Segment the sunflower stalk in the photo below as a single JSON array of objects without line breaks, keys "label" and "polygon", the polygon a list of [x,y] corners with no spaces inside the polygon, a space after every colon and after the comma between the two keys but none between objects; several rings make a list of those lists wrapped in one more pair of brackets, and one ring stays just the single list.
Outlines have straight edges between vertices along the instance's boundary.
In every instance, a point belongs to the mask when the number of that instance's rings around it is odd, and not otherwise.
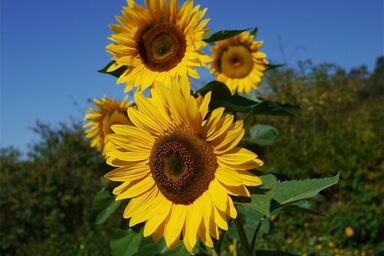
[{"label": "sunflower stalk", "polygon": [[234,221],[237,231],[239,235],[240,241],[244,251],[245,255],[246,256],[252,256],[254,255],[252,251],[251,250],[248,239],[245,232],[243,225],[241,222],[239,215],[234,220]]},{"label": "sunflower stalk", "polygon": [[259,221],[257,226],[255,230],[251,241],[250,249],[253,253],[255,249],[255,247],[256,239],[262,224],[265,218],[265,216],[263,216]]}]

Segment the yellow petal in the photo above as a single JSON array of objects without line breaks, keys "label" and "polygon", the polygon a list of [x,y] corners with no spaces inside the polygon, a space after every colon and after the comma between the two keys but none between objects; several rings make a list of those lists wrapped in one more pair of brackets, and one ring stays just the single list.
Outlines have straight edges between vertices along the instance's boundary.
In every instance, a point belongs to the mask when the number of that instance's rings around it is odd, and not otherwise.
[{"label": "yellow petal", "polygon": [[225,109],[221,107],[213,110],[208,119],[206,124],[205,124],[203,129],[204,129],[205,132],[207,137],[210,137],[215,131],[216,124],[218,123]]},{"label": "yellow petal", "polygon": [[162,105],[154,105],[152,101],[143,97],[144,96],[140,93],[135,93],[135,99],[138,106],[139,110],[154,121],[155,121],[158,126],[163,128],[162,129],[162,130],[166,130],[171,122],[171,121],[168,115],[165,111]]},{"label": "yellow petal", "polygon": [[121,192],[126,190],[129,185],[132,181],[126,181],[128,182],[124,182],[120,185],[114,188],[112,192],[115,195],[117,195],[121,193]]},{"label": "yellow petal", "polygon": [[150,189],[156,184],[151,176],[149,176],[145,178],[144,179],[137,182],[131,186],[125,191],[117,196],[116,199],[117,200],[125,199],[134,197],[146,192]]},{"label": "yellow petal", "polygon": [[160,194],[159,196],[159,193],[156,197],[151,200],[151,202],[137,210],[137,215],[135,212],[134,215],[131,219],[129,225],[133,226],[139,223],[146,221],[157,213],[160,208],[164,207],[164,197]]},{"label": "yellow petal", "polygon": [[154,142],[154,138],[149,133],[142,129],[137,128],[137,127],[126,125],[112,125],[111,128],[115,133],[127,138],[127,140],[134,142],[140,142],[145,146],[150,147],[152,146]]},{"label": "yellow petal", "polygon": [[219,232],[214,219],[214,212],[213,208],[214,206],[211,198],[208,191],[201,196],[203,204],[203,210],[204,208],[203,215],[203,220],[202,224],[204,224],[204,228],[206,233],[205,235],[206,239],[211,236],[218,240],[219,236]]},{"label": "yellow petal", "polygon": [[136,197],[131,199],[125,209],[123,214],[124,218],[131,218],[134,214],[134,212],[141,207],[144,206],[152,201],[158,193],[158,189],[155,187],[153,187],[153,188],[142,194]]},{"label": "yellow petal", "polygon": [[[108,155],[109,150],[107,153],[107,161],[106,159],[107,164],[112,166],[115,167],[122,167],[133,164],[132,163],[132,161],[124,161],[116,158],[112,156],[113,157],[109,156]],[[134,163],[140,164],[138,163],[145,164],[148,162],[148,159],[146,159],[141,161],[137,161]]]},{"label": "yellow petal", "polygon": [[217,124],[215,130],[207,139],[208,141],[212,141],[214,140],[225,133],[229,128],[232,125],[234,117],[233,115],[226,115],[226,116],[221,118],[219,122]]},{"label": "yellow petal", "polygon": [[186,221],[185,223],[183,240],[186,248],[191,254],[197,240],[197,235],[198,229],[202,220],[202,213],[205,209],[202,208],[202,205],[201,198],[197,198],[194,203],[188,206]]},{"label": "yellow petal", "polygon": [[210,248],[213,248],[213,241],[210,236],[209,230],[207,230],[204,223],[202,222],[199,227],[198,232],[199,237],[202,242],[207,246]]},{"label": "yellow petal", "polygon": [[179,239],[180,235],[180,234],[183,228],[187,212],[187,208],[185,205],[173,204],[172,206],[172,210],[170,218],[167,223],[165,229],[164,236],[167,246],[170,247],[176,243],[176,245]]},{"label": "yellow petal", "polygon": [[231,186],[236,186],[241,185],[243,184],[242,179],[241,179],[236,171],[227,168],[223,168],[219,167],[216,171],[215,176],[220,182],[221,183]]},{"label": "yellow petal", "polygon": [[234,196],[241,196],[250,197],[250,194],[248,190],[244,185],[236,186],[230,186],[223,184],[221,184],[226,193],[227,193]]},{"label": "yellow petal", "polygon": [[166,223],[168,222],[170,216],[168,215],[166,219],[162,222],[161,222],[157,228],[153,233],[152,236],[153,240],[157,243],[164,234],[165,230]]},{"label": "yellow petal", "polygon": [[218,156],[219,160],[224,163],[231,165],[237,164],[235,165],[241,166],[241,165],[257,159],[257,155],[250,151],[244,148],[241,148],[237,147],[225,153]]},{"label": "yellow petal", "polygon": [[215,207],[214,206],[214,210],[215,222],[220,228],[224,230],[228,230],[228,226],[225,214],[219,210]]},{"label": "yellow petal", "polygon": [[132,151],[131,152],[127,151],[113,150],[109,150],[111,151],[106,152],[107,156],[111,158],[115,158],[124,161],[131,162],[135,162],[144,161],[149,159],[150,151],[146,150]]},{"label": "yellow petal", "polygon": [[213,141],[212,140],[212,144],[214,148],[214,152],[217,154],[221,154],[229,151],[236,147],[242,138],[244,134],[243,123],[242,119],[241,121],[238,121],[233,124],[232,128],[229,128],[228,132],[225,133],[221,136]]},{"label": "yellow petal", "polygon": [[187,113],[189,121],[189,123],[191,127],[194,131],[200,131],[201,124],[202,120],[199,112],[198,109],[197,103],[194,97],[192,96],[190,96],[187,105],[187,109],[188,109]]},{"label": "yellow petal", "polygon": [[139,127],[144,130],[151,134],[156,136],[156,137],[161,135],[163,131],[161,127],[152,120],[152,119],[136,110],[136,109],[132,108],[128,109],[128,115],[130,119],[135,125],[135,126]]},{"label": "yellow petal", "polygon": [[199,106],[199,110],[202,120],[204,120],[207,114],[209,109],[209,105],[211,98],[211,91],[209,92],[204,96],[203,100]]},{"label": "yellow petal", "polygon": [[218,155],[218,164],[223,167],[228,168],[235,170],[248,170],[255,169],[263,165],[263,161],[262,161],[259,159],[254,159],[247,161],[239,163],[235,163],[228,161],[223,162],[220,158],[225,157],[224,153],[223,155]]},{"label": "yellow petal", "polygon": [[247,171],[239,171],[238,174],[239,176],[242,180],[244,185],[251,186],[258,186],[262,184],[262,180],[257,176]]},{"label": "yellow petal", "polygon": [[215,206],[223,212],[227,211],[226,210],[227,198],[227,194],[225,190],[224,190],[222,186],[217,180],[214,180],[210,183],[209,188],[209,194]]},{"label": "yellow petal", "polygon": [[237,211],[233,203],[232,199],[228,196],[228,201],[227,199],[228,204],[229,216],[232,218],[236,218],[237,216]]},{"label": "yellow petal", "polygon": [[158,228],[165,220],[169,215],[169,213],[171,209],[172,203],[168,200],[165,197],[162,203],[160,203],[161,207],[157,209],[156,213],[152,216],[148,220],[145,224],[143,235],[146,237],[154,233]]},{"label": "yellow petal", "polygon": [[115,134],[109,134],[107,137],[107,141],[111,143],[111,147],[109,151],[114,149],[116,148],[120,148],[129,151],[137,151],[135,150],[143,151],[147,151],[149,154],[152,148],[152,145],[147,144],[138,142],[137,139],[133,140],[130,140],[129,137],[119,135]]},{"label": "yellow petal", "polygon": [[104,177],[112,181],[131,181],[143,178],[150,173],[150,169],[148,165],[140,164],[130,164],[132,165],[121,167],[120,167],[104,175]]}]

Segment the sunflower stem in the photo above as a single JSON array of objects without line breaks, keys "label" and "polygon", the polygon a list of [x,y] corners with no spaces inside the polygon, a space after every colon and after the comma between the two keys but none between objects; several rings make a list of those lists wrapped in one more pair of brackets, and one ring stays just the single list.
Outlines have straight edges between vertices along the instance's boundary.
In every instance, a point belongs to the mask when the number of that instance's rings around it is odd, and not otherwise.
[{"label": "sunflower stem", "polygon": [[240,218],[238,213],[238,215],[236,219],[234,219],[234,220],[238,234],[239,234],[240,241],[244,251],[245,255],[246,256],[253,256],[253,253],[250,248],[249,242],[248,240],[242,224]]},{"label": "sunflower stem", "polygon": [[251,241],[250,250],[253,252],[255,248],[256,239],[262,223],[265,217],[264,215],[262,218],[261,217],[256,228]]}]

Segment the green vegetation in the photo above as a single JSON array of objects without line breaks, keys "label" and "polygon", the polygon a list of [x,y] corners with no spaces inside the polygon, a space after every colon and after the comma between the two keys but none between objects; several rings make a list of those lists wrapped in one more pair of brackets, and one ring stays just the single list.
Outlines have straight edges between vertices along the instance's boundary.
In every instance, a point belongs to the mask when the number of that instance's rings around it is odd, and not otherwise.
[{"label": "green vegetation", "polygon": [[[376,69],[370,75],[364,66],[347,72],[341,68],[331,65],[312,66],[311,63],[303,63],[299,70],[286,69],[282,70],[277,69],[270,72],[267,81],[271,100],[301,105],[297,118],[260,118],[255,121],[276,127],[280,135],[276,143],[263,149],[266,164],[264,170],[274,173],[278,176],[293,178],[324,177],[341,171],[340,184],[324,191],[313,208],[325,216],[304,215],[299,218],[287,213],[275,221],[272,235],[266,236],[264,242],[282,249],[288,249],[293,252],[312,253],[319,255],[350,255],[354,253],[372,255],[375,249],[378,255],[384,235],[384,219],[382,215],[384,208],[383,193],[384,167],[384,56],[377,59]],[[344,230],[350,226],[354,231],[353,236],[347,237]]]},{"label": "green vegetation", "polygon": [[[309,210],[299,215],[285,211],[266,226],[262,225],[260,232],[261,236],[256,242],[258,248],[266,250],[272,248],[302,255],[372,255],[384,252],[382,240],[384,236],[384,198],[384,127],[384,57],[379,57],[374,71],[370,74],[363,66],[347,72],[338,66],[325,64],[315,66],[308,62],[302,63],[298,69],[282,68],[269,71],[265,84],[258,93],[272,102],[298,104],[300,108],[296,117],[268,117],[260,115],[251,123],[270,125],[277,129],[261,126],[250,135],[258,137],[262,133],[270,133],[277,142],[265,141],[260,146],[248,145],[258,152],[266,163],[262,170],[266,173],[272,173],[282,180],[295,178],[328,177],[341,171],[341,178],[338,185],[324,191],[313,202],[311,208],[323,215],[315,215]],[[81,124],[75,122],[70,125],[61,125],[56,128],[38,123],[35,130],[41,137],[41,141],[30,148],[27,160],[23,160],[18,149],[8,148],[0,150],[0,255],[107,255],[111,254],[109,240],[115,233],[110,226],[127,226],[118,210],[106,221],[97,212],[103,206],[91,204],[99,189],[104,188],[97,196],[108,198],[108,185],[100,181],[100,177],[110,169],[97,152],[90,148],[83,134]],[[230,239],[224,239],[227,248],[237,246]],[[109,205],[113,208],[119,205]]]}]

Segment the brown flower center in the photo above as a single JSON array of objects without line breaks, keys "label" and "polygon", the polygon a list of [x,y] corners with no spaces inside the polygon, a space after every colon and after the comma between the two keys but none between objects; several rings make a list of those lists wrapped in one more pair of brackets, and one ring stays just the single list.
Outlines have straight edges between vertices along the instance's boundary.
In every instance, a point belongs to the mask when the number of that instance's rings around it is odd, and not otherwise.
[{"label": "brown flower center", "polygon": [[219,61],[219,66],[222,73],[231,78],[243,78],[249,75],[252,70],[254,65],[252,57],[252,54],[249,49],[242,45],[237,45],[235,46],[231,46],[225,50],[223,52]]},{"label": "brown flower center", "polygon": [[187,131],[179,130],[163,136],[157,139],[152,150],[150,158],[150,166],[154,180],[164,196],[174,203],[187,205],[192,203],[206,191],[207,191],[210,183],[214,178],[216,170],[218,166],[216,157],[213,153],[212,147],[205,141]]},{"label": "brown flower center", "polygon": [[186,49],[186,41],[183,32],[174,24],[163,22],[154,25],[141,33],[140,33],[138,46],[139,54],[145,65],[150,69],[154,71],[168,71],[174,67],[183,59]]}]

